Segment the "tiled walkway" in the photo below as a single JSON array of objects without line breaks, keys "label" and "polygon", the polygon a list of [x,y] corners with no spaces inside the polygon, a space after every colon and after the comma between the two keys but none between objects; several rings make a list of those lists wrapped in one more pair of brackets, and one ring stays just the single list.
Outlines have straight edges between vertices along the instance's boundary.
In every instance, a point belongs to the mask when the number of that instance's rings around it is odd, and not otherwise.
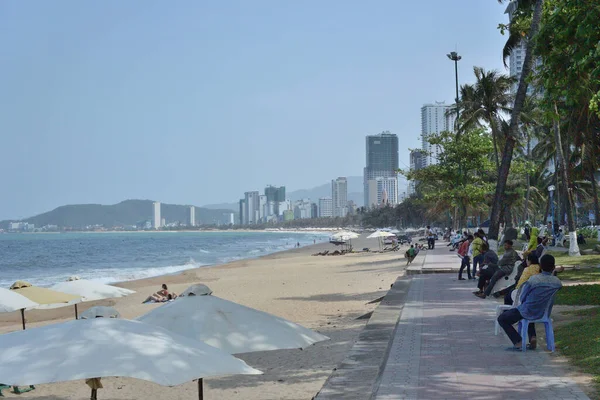
[{"label": "tiled walkway", "polygon": [[[588,398],[572,380],[564,376],[561,369],[551,362],[542,340],[537,350],[524,353],[505,351],[512,344],[504,334],[494,336],[494,301],[477,299],[472,293],[475,288],[474,281],[457,281],[455,274],[414,275],[384,372],[374,399],[378,400],[415,399],[425,400],[442,399],[507,399],[523,400],[527,399],[572,400]],[[442,250],[437,249],[431,253],[442,257]],[[456,256],[451,252],[448,257]]]}]

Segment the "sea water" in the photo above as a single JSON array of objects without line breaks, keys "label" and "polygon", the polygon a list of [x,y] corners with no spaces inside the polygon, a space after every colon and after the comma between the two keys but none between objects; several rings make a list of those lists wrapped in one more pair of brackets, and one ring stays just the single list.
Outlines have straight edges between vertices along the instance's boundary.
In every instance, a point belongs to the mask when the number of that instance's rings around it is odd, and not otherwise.
[{"label": "sea water", "polygon": [[166,232],[94,233],[26,234],[0,234],[0,287],[7,288],[17,280],[25,280],[35,285],[46,286],[63,281],[72,275],[104,283],[111,283],[177,273],[188,269],[219,264],[247,258],[253,258],[293,248],[298,244],[305,245],[327,240],[327,236],[321,233],[252,232]]}]

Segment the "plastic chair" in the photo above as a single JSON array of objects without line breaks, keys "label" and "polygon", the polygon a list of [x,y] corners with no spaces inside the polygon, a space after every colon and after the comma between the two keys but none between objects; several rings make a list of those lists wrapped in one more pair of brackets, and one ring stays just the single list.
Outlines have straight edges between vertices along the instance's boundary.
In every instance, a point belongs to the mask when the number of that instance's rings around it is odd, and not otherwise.
[{"label": "plastic chair", "polygon": [[552,321],[550,317],[553,306],[556,293],[558,289],[552,294],[552,297],[547,306],[542,318],[537,320],[532,320],[522,319],[519,323],[518,327],[518,331],[521,336],[522,340],[522,351],[525,352],[527,347],[528,325],[532,323],[543,323],[545,327],[546,341],[547,345],[547,349],[551,352],[555,352],[555,345],[553,328]]},{"label": "plastic chair", "polygon": [[520,302],[520,295],[521,287],[517,290],[512,290],[511,297],[513,301],[513,305],[509,305],[501,304],[496,306],[495,332],[495,336],[499,335],[500,327],[498,321],[498,317],[505,311],[518,306]]},{"label": "plastic chair", "polygon": [[498,318],[503,312],[512,308],[514,306],[501,304],[496,306],[496,311],[495,326],[494,335],[496,336],[498,335],[500,330],[500,326],[498,322]]}]

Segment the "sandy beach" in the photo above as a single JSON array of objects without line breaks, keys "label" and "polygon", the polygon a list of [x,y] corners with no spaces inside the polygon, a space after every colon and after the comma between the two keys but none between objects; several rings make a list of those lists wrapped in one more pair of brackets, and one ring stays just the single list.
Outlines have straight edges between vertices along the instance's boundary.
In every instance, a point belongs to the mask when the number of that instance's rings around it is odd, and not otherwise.
[{"label": "sandy beach", "polygon": [[[330,340],[303,350],[286,350],[252,353],[238,356],[250,365],[263,371],[264,375],[215,378],[205,380],[205,399],[280,399],[309,400],[315,395],[331,372],[343,358],[366,323],[366,319],[355,319],[373,310],[377,305],[367,303],[385,294],[397,277],[403,273],[405,263],[402,251],[381,254],[375,253],[351,254],[343,256],[310,256],[315,252],[334,249],[332,245],[324,243],[270,255],[256,259],[243,260],[219,266],[193,269],[177,275],[125,282],[117,285],[135,290],[137,294],[124,298],[79,304],[80,312],[94,305],[112,305],[126,318],[134,318],[159,305],[140,303],[150,294],[159,289],[160,284],[165,283],[177,294],[193,283],[204,283],[214,291],[214,295],[283,317],[329,336]],[[197,387],[195,381],[171,388],[129,378],[104,378],[98,397],[102,399],[197,399]],[[54,400],[69,399],[88,399],[90,390],[82,380],[55,384],[39,385],[35,391],[20,395],[5,392],[7,397]],[[73,306],[57,309],[26,312],[27,326],[31,328],[74,318]],[[20,314],[12,313],[0,315],[0,333],[20,330]],[[354,244],[354,248],[377,247],[377,241],[359,239]]]}]

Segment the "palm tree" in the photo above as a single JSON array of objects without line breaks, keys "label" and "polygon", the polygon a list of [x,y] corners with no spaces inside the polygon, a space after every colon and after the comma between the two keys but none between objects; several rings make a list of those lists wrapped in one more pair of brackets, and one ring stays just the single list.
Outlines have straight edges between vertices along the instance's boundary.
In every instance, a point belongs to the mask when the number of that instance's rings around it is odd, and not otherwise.
[{"label": "palm tree", "polygon": [[568,166],[563,151],[559,120],[560,116],[557,105],[555,102],[554,107],[557,119],[554,121],[553,128],[556,146],[557,162],[560,167],[562,192],[565,193],[567,221],[570,238],[570,244],[569,255],[574,256],[580,256],[579,250],[576,237],[576,225],[573,214],[574,205],[572,193],[569,187]]},{"label": "palm tree", "polygon": [[475,85],[464,85],[461,89],[461,100],[460,105],[462,109],[461,117],[462,121],[461,129],[463,130],[481,126],[485,122],[491,129],[495,155],[495,162],[498,171],[500,166],[498,148],[498,142],[501,136],[500,127],[502,113],[510,113],[513,97],[510,93],[511,88],[515,82],[515,78],[501,74],[497,71],[487,71],[480,67],[474,67],[474,72],[476,79]]},{"label": "palm tree", "polygon": [[[492,203],[492,210],[490,220],[490,228],[488,236],[491,239],[497,241],[498,239],[501,212],[503,200],[510,169],[514,149],[518,135],[519,129],[520,114],[523,108],[527,93],[528,83],[527,79],[532,70],[533,62],[533,40],[535,36],[539,31],[542,15],[544,0],[524,0],[518,3],[519,9],[526,9],[534,3],[533,15],[527,39],[527,47],[521,75],[511,116],[509,135],[506,138],[502,159],[499,171],[495,194]],[[501,4],[505,0],[499,0]]]}]

